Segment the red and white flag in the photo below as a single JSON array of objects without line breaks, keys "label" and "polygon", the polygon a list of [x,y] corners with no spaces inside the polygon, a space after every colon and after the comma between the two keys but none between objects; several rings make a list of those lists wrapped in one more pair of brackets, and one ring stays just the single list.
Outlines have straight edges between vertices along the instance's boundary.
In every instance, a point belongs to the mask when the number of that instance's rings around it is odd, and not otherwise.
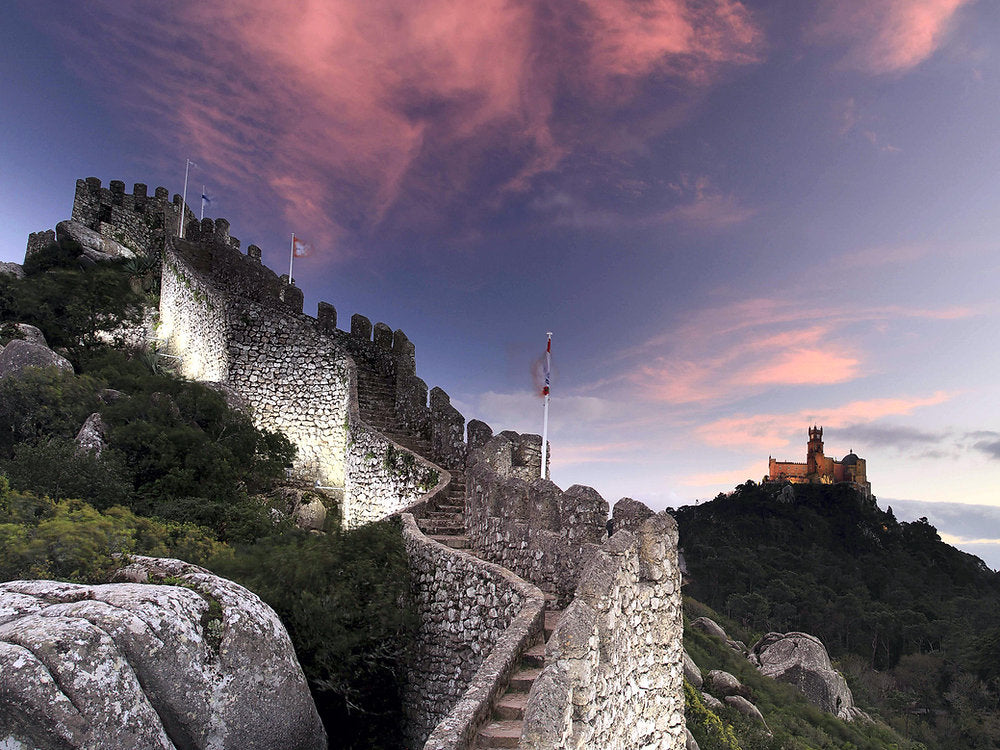
[{"label": "red and white flag", "polygon": [[551,360],[551,338],[549,338],[547,342],[544,369],[544,386],[542,392],[542,396],[550,396]]},{"label": "red and white flag", "polygon": [[312,246],[294,235],[292,237],[293,239],[292,244],[293,256],[297,258],[306,257],[312,254]]}]

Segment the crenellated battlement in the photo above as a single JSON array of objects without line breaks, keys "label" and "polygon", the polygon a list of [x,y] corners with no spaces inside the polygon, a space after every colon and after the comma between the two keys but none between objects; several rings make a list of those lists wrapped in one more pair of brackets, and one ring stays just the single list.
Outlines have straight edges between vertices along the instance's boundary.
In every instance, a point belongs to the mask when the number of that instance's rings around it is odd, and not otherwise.
[{"label": "crenellated battlement", "polygon": [[[147,185],[135,182],[131,193],[125,192],[125,182],[113,179],[106,188],[98,177],[77,180],[71,219],[136,252],[160,253],[166,238],[178,234],[182,200],[178,194],[171,200],[166,187],[158,187],[149,196]],[[183,208],[186,224],[197,220],[189,205]]]}]

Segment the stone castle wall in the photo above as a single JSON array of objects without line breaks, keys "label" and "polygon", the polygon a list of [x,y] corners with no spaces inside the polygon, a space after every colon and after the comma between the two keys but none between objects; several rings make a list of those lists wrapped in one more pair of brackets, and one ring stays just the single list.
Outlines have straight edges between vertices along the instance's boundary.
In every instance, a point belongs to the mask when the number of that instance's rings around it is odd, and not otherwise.
[{"label": "stone castle wall", "polygon": [[345,340],[351,339],[354,351],[378,349],[391,362],[382,344],[330,328],[330,305],[321,320],[302,314],[302,294],[260,263],[259,251],[252,245],[245,256],[232,243],[225,220],[207,220],[188,226],[188,239],[168,238],[165,250],[158,335],[169,355],[179,357],[180,372],[189,378],[226,383],[248,402],[256,426],[282,432],[299,448],[294,471],[302,479],[345,489],[341,520],[349,527],[380,519],[411,505],[448,477],[446,472],[396,444],[363,422],[357,410],[357,366],[346,350]]},{"label": "stone castle wall", "polygon": [[404,692],[408,747],[429,750],[464,750],[473,746],[477,729],[488,717],[494,699],[502,693],[522,655],[543,632],[544,598],[539,590],[502,568],[427,538],[416,525],[411,515],[403,514],[403,534],[409,560],[420,620],[415,651]]},{"label": "stone castle wall", "polygon": [[577,586],[577,593],[546,645],[546,665],[529,692],[520,747],[524,750],[549,750],[591,748],[606,750],[632,750],[639,748],[682,750],[685,746],[682,652],[683,629],[677,549],[677,526],[671,517],[663,512],[644,521],[636,534],[626,528],[615,533],[591,558]]},{"label": "stone castle wall", "polygon": [[502,565],[556,597],[556,605],[561,608],[571,600],[581,572],[588,558],[607,537],[608,503],[592,488],[575,485],[564,491],[548,480],[539,478],[541,466],[541,436],[503,432],[471,454],[467,468],[465,514],[467,532],[473,549],[485,559]]}]

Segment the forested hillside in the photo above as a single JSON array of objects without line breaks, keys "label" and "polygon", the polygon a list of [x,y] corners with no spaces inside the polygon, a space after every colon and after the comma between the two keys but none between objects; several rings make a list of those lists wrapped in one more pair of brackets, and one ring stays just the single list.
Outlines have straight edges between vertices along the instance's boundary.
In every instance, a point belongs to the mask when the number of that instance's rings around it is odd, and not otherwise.
[{"label": "forested hillside", "polygon": [[685,592],[741,623],[756,636],[769,631],[803,631],[820,637],[849,680],[857,702],[907,735],[935,748],[1000,748],[1000,578],[979,559],[943,543],[926,518],[914,523],[898,523],[891,511],[863,498],[847,485],[758,485],[748,482],[710,502],[677,510],[681,545],[691,577]]},{"label": "forested hillside", "polygon": [[[39,328],[47,345],[73,365],[72,371],[55,367],[28,369],[0,380],[0,580],[47,578],[84,583],[103,583],[129,553],[176,557],[204,566],[247,586],[273,607],[287,627],[334,747],[391,748],[399,746],[399,680],[414,617],[410,608],[406,557],[398,529],[388,522],[346,532],[331,521],[321,535],[298,530],[287,512],[287,490],[304,491],[285,480],[285,468],[293,461],[295,448],[282,434],[258,430],[246,415],[230,408],[221,392],[171,375],[169,358],[159,357],[154,347],[122,348],[128,333],[157,309],[158,264],[153,257],[85,264],[78,252],[54,244],[25,263],[25,278],[0,273],[0,346],[25,336],[19,322]],[[74,438],[93,413],[100,415],[101,446],[84,450]]]}]

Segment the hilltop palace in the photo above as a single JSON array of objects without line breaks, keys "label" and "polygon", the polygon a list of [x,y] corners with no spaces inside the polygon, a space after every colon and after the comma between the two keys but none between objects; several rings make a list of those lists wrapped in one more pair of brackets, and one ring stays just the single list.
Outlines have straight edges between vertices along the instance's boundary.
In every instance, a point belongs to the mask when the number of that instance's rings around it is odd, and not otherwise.
[{"label": "hilltop palace", "polygon": [[867,497],[871,498],[871,486],[866,477],[866,461],[850,451],[841,462],[824,455],[823,428],[814,426],[808,429],[807,459],[805,463],[783,462],[769,456],[769,472],[764,482],[777,482],[786,481],[792,483],[827,484],[842,482],[849,482]]}]

